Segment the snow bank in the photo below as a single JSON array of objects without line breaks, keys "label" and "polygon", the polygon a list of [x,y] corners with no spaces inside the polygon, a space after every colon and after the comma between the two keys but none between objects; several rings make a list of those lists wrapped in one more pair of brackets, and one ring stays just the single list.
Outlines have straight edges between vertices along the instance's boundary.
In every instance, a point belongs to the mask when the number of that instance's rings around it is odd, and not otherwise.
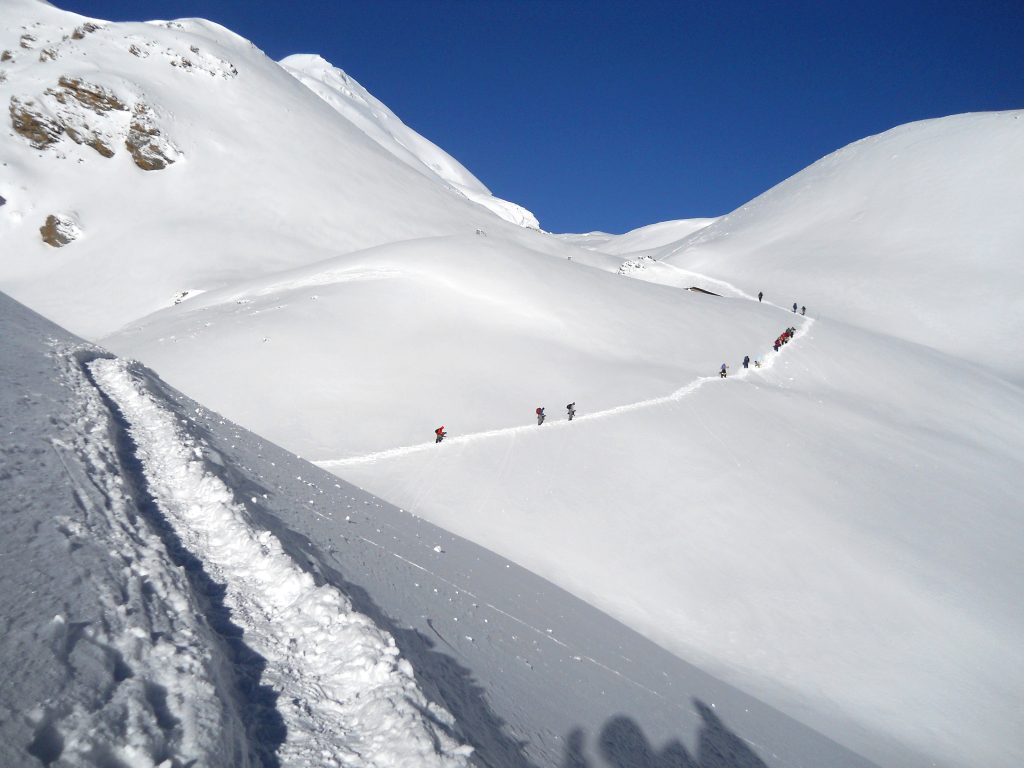
[{"label": "snow bank", "polygon": [[131,376],[127,365],[122,361],[98,360],[89,365],[97,382],[125,414],[151,493],[186,548],[201,561],[214,579],[226,585],[225,601],[232,611],[232,619],[243,628],[247,644],[268,661],[263,679],[279,692],[278,704],[287,729],[286,741],[279,750],[284,765],[419,766],[465,766],[471,750],[455,743],[443,729],[452,722],[449,713],[427,701],[417,687],[411,666],[399,657],[392,637],[378,629],[368,618],[354,611],[346,596],[298,568],[271,533],[255,531],[247,521],[244,508],[221,481],[204,470],[201,450]]}]

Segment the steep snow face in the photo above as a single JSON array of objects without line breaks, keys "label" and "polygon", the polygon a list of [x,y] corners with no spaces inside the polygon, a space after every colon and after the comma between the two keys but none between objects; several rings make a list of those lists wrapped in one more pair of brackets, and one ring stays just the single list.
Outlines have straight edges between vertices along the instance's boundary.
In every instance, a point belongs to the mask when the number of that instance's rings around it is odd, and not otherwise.
[{"label": "steep snow face", "polygon": [[297,54],[285,58],[280,63],[289,72],[382,147],[413,168],[427,174],[514,224],[538,229],[540,225],[533,214],[515,203],[495,198],[487,188],[460,163],[434,144],[406,126],[395,114],[349,75],[317,55]]},{"label": "steep snow face", "polygon": [[1024,347],[1018,339],[1024,323],[1024,301],[1016,287],[1024,283],[1024,217],[1020,217],[1020,203],[1024,198],[1024,111],[962,115],[906,125],[851,144],[823,159],[725,217],[659,254],[670,264],[732,281],[750,293],[762,292],[784,306],[796,301],[813,312],[940,350],[986,366],[1019,383],[1024,381]]},{"label": "steep snow face", "polygon": [[0,235],[4,243],[0,287],[76,332],[95,337],[169,304],[185,290],[205,290],[395,240],[516,227],[467,198],[487,191],[426,150],[408,129],[395,132],[420,155],[466,184],[462,193],[417,162],[401,159],[363,131],[375,123],[347,119],[245,39],[203,20],[113,24],[86,19],[31,0],[4,0],[0,24],[0,113],[8,128],[1,132]]}]

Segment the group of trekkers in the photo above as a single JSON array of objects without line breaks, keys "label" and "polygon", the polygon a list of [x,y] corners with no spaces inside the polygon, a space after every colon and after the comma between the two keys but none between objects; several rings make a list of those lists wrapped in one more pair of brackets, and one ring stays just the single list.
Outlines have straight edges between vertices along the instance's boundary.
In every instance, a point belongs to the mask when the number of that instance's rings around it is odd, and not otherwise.
[{"label": "group of trekkers", "polygon": [[774,349],[776,352],[793,337],[796,331],[795,327],[787,327],[783,333],[778,337],[774,343]]},{"label": "group of trekkers", "polygon": [[[444,425],[435,429],[435,443],[441,443],[447,435]],[[545,407],[537,407],[535,410],[538,425],[542,425],[546,418]],[[573,402],[566,405],[567,417],[568,421],[572,421],[576,413],[576,404]]]},{"label": "group of trekkers", "polygon": [[[545,408],[543,407],[537,407],[535,411],[538,425],[542,425],[546,419]],[[575,402],[573,402],[566,405],[567,415],[568,421],[572,421],[576,413]]]},{"label": "group of trekkers", "polygon": [[[773,347],[776,352],[793,337],[796,331],[796,327],[787,327],[774,343]],[[720,378],[726,378],[729,367],[726,363],[722,363],[719,372]],[[743,369],[748,369],[752,361],[748,354],[743,358],[742,365]],[[758,360],[753,360],[754,368],[761,368],[761,362]]]},{"label": "group of trekkers", "polygon": [[[775,341],[773,347],[776,352],[793,337],[796,331],[796,327],[787,327],[783,333]],[[546,418],[545,407],[537,407],[535,411],[538,425],[542,425]],[[435,430],[436,443],[441,443],[446,436],[445,427],[442,425]],[[575,415],[575,402],[566,405],[568,421],[572,421]],[[719,374],[722,379],[727,377],[729,367],[726,363],[722,363]],[[743,358],[742,367],[748,369],[752,360],[748,355]],[[799,312],[803,317],[806,313],[806,306],[799,306]],[[798,304],[794,302],[791,309],[794,314],[798,312]],[[760,360],[753,360],[754,368],[761,368]],[[763,300],[763,292],[759,292],[757,296],[759,303]]]}]

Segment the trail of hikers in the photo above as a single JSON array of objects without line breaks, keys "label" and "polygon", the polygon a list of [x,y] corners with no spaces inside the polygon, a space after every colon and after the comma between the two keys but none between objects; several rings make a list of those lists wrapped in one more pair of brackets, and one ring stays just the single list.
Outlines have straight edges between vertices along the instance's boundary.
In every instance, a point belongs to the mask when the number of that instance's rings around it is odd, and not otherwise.
[{"label": "trail of hikers", "polygon": [[[520,425],[449,437],[443,425],[435,430],[436,439],[432,442],[394,448],[346,458],[320,460],[312,463],[328,470],[411,454],[432,449],[440,442],[463,444],[491,438],[536,430],[535,425]],[[601,419],[677,401],[691,394],[710,382],[727,377],[727,366],[724,362],[718,374],[700,377],[669,394],[664,396],[621,405],[595,412],[577,415],[575,402],[566,406],[568,418],[548,423],[545,429],[566,428],[573,420],[580,422]],[[814,323],[814,319],[801,315],[801,325],[787,327],[773,345],[774,351],[769,352],[761,359],[753,360],[754,368],[748,367],[750,360],[749,355],[744,358],[742,369],[730,377],[742,379],[753,373],[771,368],[783,345],[789,341],[801,338]],[[750,300],[759,301],[758,297],[749,296],[721,281],[715,281],[728,287],[738,295]],[[545,424],[544,408],[536,408],[537,426]],[[782,311],[788,311],[773,304]]]}]

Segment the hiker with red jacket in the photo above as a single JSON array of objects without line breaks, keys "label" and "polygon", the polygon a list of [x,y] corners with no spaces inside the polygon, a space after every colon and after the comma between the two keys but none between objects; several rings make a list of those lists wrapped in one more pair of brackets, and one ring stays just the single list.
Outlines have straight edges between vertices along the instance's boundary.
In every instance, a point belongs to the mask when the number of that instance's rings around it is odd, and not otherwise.
[{"label": "hiker with red jacket", "polygon": [[444,424],[435,430],[436,439],[434,443],[441,443],[444,438],[447,434],[445,430]]},{"label": "hiker with red jacket", "polygon": [[539,407],[536,409],[537,421],[538,425],[542,425],[545,419],[544,407]]}]

